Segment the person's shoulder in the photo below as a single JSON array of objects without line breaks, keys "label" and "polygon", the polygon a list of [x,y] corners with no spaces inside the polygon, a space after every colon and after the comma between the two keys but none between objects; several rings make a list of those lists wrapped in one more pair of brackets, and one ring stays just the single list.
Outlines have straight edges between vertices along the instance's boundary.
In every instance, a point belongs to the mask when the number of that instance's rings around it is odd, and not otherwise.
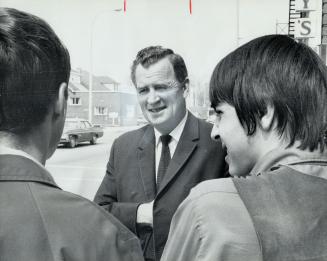
[{"label": "person's shoulder", "polygon": [[204,181],[192,189],[189,195],[178,208],[174,216],[172,223],[172,228],[178,236],[192,235],[192,241],[197,240],[198,242],[195,247],[199,249],[196,254],[203,256],[203,260],[216,260],[223,257],[224,260],[260,260],[260,250],[255,231],[249,214],[234,185],[232,178],[222,178],[220,179]]},{"label": "person's shoulder", "polygon": [[232,178],[221,178],[217,179],[214,179],[203,181],[193,188],[191,190],[189,197],[191,199],[195,199],[212,195],[219,194],[238,194],[236,189],[232,180]]},{"label": "person's shoulder", "polygon": [[248,214],[241,199],[235,187],[231,178],[222,178],[218,179],[204,181],[193,188],[188,196],[178,208],[180,214],[184,213],[188,218],[192,218],[193,222],[197,222],[202,224],[202,229],[206,230],[211,227],[215,231],[214,226],[221,232],[222,231],[221,224],[230,225],[229,221],[232,219],[228,215],[239,216],[243,216]]},{"label": "person's shoulder", "polygon": [[179,208],[179,212],[186,212],[190,222],[196,222],[201,230],[206,236],[209,241],[214,241],[220,238],[223,246],[225,242],[243,243],[247,244],[252,240],[256,243],[256,235],[255,235],[251,219],[247,210],[234,185],[232,178],[221,178],[219,179],[203,181],[191,190],[190,194],[182,203]]},{"label": "person's shoulder", "polygon": [[210,209],[221,209],[227,206],[233,207],[236,200],[238,206],[241,200],[231,178],[221,178],[219,179],[215,179],[203,181],[191,189],[190,193],[186,199],[182,203],[183,207],[192,208],[197,208],[202,210],[207,212],[209,208]]},{"label": "person's shoulder", "polygon": [[128,131],[122,134],[117,138],[116,137],[116,142],[122,142],[128,140],[128,141],[133,140],[139,140],[146,132],[149,128],[151,128],[153,127],[149,124],[146,125],[141,127],[133,130]]},{"label": "person's shoulder", "polygon": [[71,224],[76,228],[77,224],[74,222],[78,220],[78,224],[82,227],[84,231],[92,230],[96,231],[104,236],[110,236],[109,233],[115,234],[119,236],[121,240],[126,241],[134,238],[133,234],[112,215],[107,212],[95,203],[83,197],[73,193],[58,189],[45,186],[41,184],[35,189],[39,190],[35,194],[38,203],[38,207],[43,214],[45,219],[50,220],[52,222],[47,221],[48,224],[53,223],[61,225],[69,230]]},{"label": "person's shoulder", "polygon": [[113,144],[113,148],[117,149],[120,151],[125,152],[127,148],[128,149],[134,148],[137,147],[140,141],[145,134],[146,133],[150,133],[151,129],[153,129],[153,127],[149,124],[133,130],[131,130],[126,132],[122,134],[117,138],[114,140]]},{"label": "person's shoulder", "polygon": [[91,201],[78,195],[40,184],[34,184],[33,191],[36,207],[41,218],[44,229],[44,237],[47,237],[50,243],[55,248],[60,250],[63,245],[67,251],[74,251],[74,256],[78,256],[77,260],[91,260],[94,253],[99,253],[98,260],[141,260],[142,256],[138,238],[126,227],[112,215]]},{"label": "person's shoulder", "polygon": [[108,213],[102,208],[92,201],[81,196],[67,191],[62,190],[56,192],[58,193],[57,198],[60,199],[57,203],[66,205],[67,209],[69,209],[73,212],[77,211],[83,211],[85,216],[92,215],[97,215],[100,217],[98,218],[103,218],[109,220],[113,223],[116,223],[117,225],[121,225],[119,221],[116,219],[110,214],[108,216]]}]

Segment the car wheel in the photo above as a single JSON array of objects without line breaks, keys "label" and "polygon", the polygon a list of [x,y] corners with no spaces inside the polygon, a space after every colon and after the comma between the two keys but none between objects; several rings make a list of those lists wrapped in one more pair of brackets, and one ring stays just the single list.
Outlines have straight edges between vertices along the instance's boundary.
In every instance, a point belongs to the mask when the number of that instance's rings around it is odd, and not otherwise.
[{"label": "car wheel", "polygon": [[69,142],[68,146],[71,148],[77,147],[75,146],[77,145],[76,138],[72,136],[70,137],[69,138]]},{"label": "car wheel", "polygon": [[91,141],[90,139],[90,144],[93,145],[97,143],[97,136],[95,135],[93,135]]}]

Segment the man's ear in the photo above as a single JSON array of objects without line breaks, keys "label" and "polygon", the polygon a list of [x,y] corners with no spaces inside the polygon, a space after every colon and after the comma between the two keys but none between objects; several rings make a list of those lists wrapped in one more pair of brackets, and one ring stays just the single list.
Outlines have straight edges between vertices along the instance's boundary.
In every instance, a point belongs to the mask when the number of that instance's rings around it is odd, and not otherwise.
[{"label": "man's ear", "polygon": [[183,95],[185,99],[188,95],[189,91],[189,81],[188,77],[184,80],[183,90],[183,92],[184,90]]},{"label": "man's ear", "polygon": [[274,115],[275,111],[274,106],[270,105],[267,105],[266,112],[261,118],[260,121],[261,128],[266,131],[269,131],[272,127],[274,119]]},{"label": "man's ear", "polygon": [[58,116],[59,115],[63,114],[64,116],[66,113],[67,106],[68,90],[67,83],[64,82],[60,84],[58,92],[58,98],[56,102],[55,101],[54,115]]}]

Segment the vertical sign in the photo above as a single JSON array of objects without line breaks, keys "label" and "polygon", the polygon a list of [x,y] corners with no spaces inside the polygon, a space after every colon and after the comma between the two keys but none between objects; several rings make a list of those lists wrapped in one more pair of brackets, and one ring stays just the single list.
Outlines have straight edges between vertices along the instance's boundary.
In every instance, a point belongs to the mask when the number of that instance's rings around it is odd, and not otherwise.
[{"label": "vertical sign", "polygon": [[311,38],[315,37],[315,22],[313,18],[297,18],[294,25],[294,32],[295,38]]},{"label": "vertical sign", "polygon": [[317,0],[296,0],[295,3],[295,11],[297,12],[301,12],[301,18],[296,19],[294,26],[294,34],[295,38],[312,38],[316,37],[316,19],[315,19],[317,14],[316,9]]},{"label": "vertical sign", "polygon": [[312,11],[316,10],[316,0],[296,0],[295,3],[295,10],[299,12],[303,12]]}]

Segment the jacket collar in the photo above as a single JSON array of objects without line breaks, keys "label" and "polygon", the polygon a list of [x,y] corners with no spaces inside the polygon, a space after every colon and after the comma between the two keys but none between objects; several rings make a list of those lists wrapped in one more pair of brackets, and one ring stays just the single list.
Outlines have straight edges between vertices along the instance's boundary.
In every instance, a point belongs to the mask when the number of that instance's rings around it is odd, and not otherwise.
[{"label": "jacket collar", "polygon": [[[290,167],[306,174],[320,176],[321,170],[322,168],[325,169],[327,168],[327,157],[326,152],[322,153],[318,150],[311,152],[302,150],[295,148],[290,148],[286,149],[275,149],[269,152],[258,161],[253,168],[250,175],[257,175],[263,172],[275,170],[284,165]],[[324,170],[323,173],[327,173]]]},{"label": "jacket collar", "polygon": [[53,178],[49,172],[43,167],[31,160],[23,156],[19,155],[2,154],[0,157],[0,181],[18,181],[37,182],[45,184],[53,187],[60,188],[55,182]]}]

